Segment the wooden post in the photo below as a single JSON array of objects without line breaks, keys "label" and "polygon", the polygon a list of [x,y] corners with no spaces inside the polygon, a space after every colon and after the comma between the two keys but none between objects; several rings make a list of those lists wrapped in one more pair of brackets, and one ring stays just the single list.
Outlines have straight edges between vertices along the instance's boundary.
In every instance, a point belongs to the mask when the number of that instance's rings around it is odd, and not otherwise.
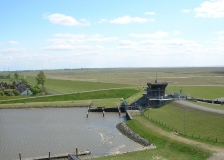
[{"label": "wooden post", "polygon": [[21,160],[21,153],[19,153],[19,159]]},{"label": "wooden post", "polygon": [[78,148],[76,148],[76,155],[78,158]]}]

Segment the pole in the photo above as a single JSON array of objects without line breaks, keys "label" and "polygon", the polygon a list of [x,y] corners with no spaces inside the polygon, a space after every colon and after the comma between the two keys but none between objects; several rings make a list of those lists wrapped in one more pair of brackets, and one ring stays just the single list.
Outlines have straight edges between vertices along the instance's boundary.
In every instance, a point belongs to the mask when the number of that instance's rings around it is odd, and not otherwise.
[{"label": "pole", "polygon": [[21,160],[21,153],[19,153],[19,159]]},{"label": "pole", "polygon": [[185,133],[186,130],[186,111],[185,106],[183,106],[184,110],[184,135],[186,132]]},{"label": "pole", "polygon": [[50,151],[49,153],[49,160],[50,158]]},{"label": "pole", "polygon": [[78,158],[78,148],[76,148],[76,155]]}]

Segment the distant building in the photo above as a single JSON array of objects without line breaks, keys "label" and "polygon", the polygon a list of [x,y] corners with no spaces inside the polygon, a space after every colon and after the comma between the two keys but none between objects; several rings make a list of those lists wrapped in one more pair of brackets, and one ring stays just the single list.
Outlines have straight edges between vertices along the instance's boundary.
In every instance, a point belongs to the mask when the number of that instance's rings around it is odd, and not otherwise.
[{"label": "distant building", "polygon": [[28,89],[30,89],[29,85],[22,83],[24,82],[20,82],[16,84],[16,90],[22,95],[30,95],[33,93]]}]

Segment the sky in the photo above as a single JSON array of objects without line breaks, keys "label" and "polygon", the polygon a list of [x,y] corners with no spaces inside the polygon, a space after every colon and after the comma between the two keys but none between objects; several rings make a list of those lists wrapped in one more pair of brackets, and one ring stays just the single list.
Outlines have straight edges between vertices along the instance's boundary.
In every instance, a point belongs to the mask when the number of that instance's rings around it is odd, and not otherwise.
[{"label": "sky", "polygon": [[102,68],[135,67],[208,67],[224,66],[224,0],[186,0],[182,1],[178,0],[142,0],[138,1],[124,0],[17,0],[0,0],[0,71],[31,70],[54,69]]}]

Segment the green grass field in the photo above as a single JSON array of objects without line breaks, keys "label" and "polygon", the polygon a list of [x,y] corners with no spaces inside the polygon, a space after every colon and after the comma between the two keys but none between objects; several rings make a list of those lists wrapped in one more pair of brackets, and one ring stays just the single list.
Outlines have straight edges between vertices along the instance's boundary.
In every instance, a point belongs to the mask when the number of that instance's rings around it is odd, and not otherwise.
[{"label": "green grass field", "polygon": [[[200,110],[189,107],[186,106],[184,109],[181,105],[177,103],[173,102],[172,103],[157,109],[150,109],[149,112],[149,117],[163,125],[169,126],[169,128],[171,128],[175,129],[179,132],[184,133],[184,129],[185,127],[185,131],[189,137],[196,137],[198,138],[207,140],[207,139],[211,140],[216,141],[216,137],[218,142],[224,142],[224,128],[222,127],[224,122],[224,116],[220,114],[213,113]],[[147,118],[148,116],[148,111],[143,112]]]},{"label": "green grass field", "polygon": [[224,97],[224,86],[169,86],[169,84],[166,90],[167,93],[172,93],[176,92],[180,93],[180,91],[181,89],[184,95],[190,94],[193,97],[197,98],[214,99],[222,97]]},{"label": "green grass field", "polygon": [[134,131],[138,133],[143,137],[147,139],[155,144],[157,148],[156,149],[133,152],[125,154],[96,158],[98,160],[121,160],[119,159],[126,160],[147,160],[152,159],[158,160],[156,159],[165,160],[204,160],[210,156],[212,152],[205,150],[189,145],[173,140],[169,139],[166,137],[162,136],[145,125],[147,123],[151,123],[147,119],[141,116],[136,116],[135,115],[134,120],[127,121],[128,126],[132,128]]},{"label": "green grass field", "polygon": [[[80,91],[96,90],[101,89],[118,88],[126,87],[130,87],[130,85],[125,84],[107,83],[98,82],[80,81],[69,80],[57,79],[50,79],[48,78],[45,84],[45,87],[48,89],[57,93],[68,93]],[[35,77],[29,76],[26,77],[27,81],[32,84],[36,84],[36,82]]]},{"label": "green grass field", "polygon": [[113,90],[105,90],[92,92],[88,92],[72,94],[57,95],[51,96],[38,97],[34,97],[22,99],[18,99],[5,101],[1,101],[0,104],[5,104],[22,103],[28,103],[33,102],[31,103],[38,102],[46,102],[63,101],[67,101],[86,100],[99,99],[118,98],[123,98],[125,99],[139,92],[139,90],[137,89],[115,89]]}]

